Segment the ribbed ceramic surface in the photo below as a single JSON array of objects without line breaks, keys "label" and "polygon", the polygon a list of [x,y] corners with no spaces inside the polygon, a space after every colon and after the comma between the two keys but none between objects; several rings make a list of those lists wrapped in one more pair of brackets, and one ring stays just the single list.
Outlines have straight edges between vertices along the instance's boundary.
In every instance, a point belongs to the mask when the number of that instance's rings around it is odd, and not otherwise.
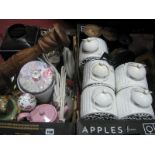
[{"label": "ribbed ceramic surface", "polygon": [[[139,114],[139,117],[145,115],[152,115],[150,116],[154,117],[154,114],[153,109],[151,105],[146,107],[140,106],[140,102],[139,105],[133,102],[132,98],[131,93],[133,90],[133,89],[137,89],[137,86],[136,88],[132,87],[124,89],[117,93],[116,98],[117,110],[119,118],[127,118],[129,116],[134,115],[138,116]],[[143,99],[142,97],[142,100],[145,100],[145,95]],[[144,88],[140,88],[138,89],[142,89]]]},{"label": "ribbed ceramic surface", "polygon": [[[80,45],[80,49],[79,60],[79,65],[81,65],[84,60],[88,58],[101,58],[101,57],[104,53],[108,53],[108,50],[106,42],[102,39],[100,38],[94,37],[90,37],[86,39],[86,40],[90,38],[95,40],[96,42],[97,40],[98,46],[98,47],[96,51],[92,51],[88,52],[88,51],[84,51],[83,48],[85,40],[82,41]],[[93,46],[91,45],[92,44],[88,45],[87,46],[87,47],[89,51],[89,47],[88,46]],[[95,47],[94,49],[96,49]]]},{"label": "ribbed ceramic surface", "polygon": [[146,76],[141,80],[136,80],[130,77],[127,73],[127,67],[129,63],[125,63],[127,64],[123,64],[119,66],[115,69],[116,85],[116,90],[117,92],[122,89],[133,86],[133,87],[135,86],[142,87],[148,89],[148,85],[147,81]]},{"label": "ribbed ceramic surface", "polygon": [[[105,113],[110,114],[116,116],[117,116],[117,112],[115,100],[115,95],[113,90],[107,87],[101,86],[90,86],[83,90],[81,97],[81,117],[85,117],[86,115],[100,113]],[[103,105],[99,105],[94,102],[95,98],[94,93],[97,91],[102,92],[103,88],[108,93],[108,97],[110,95],[112,97],[112,101],[110,105],[107,106],[106,103],[103,103]],[[109,98],[105,99],[106,102],[107,100]],[[95,99],[98,100],[98,98]],[[98,94],[97,92],[96,94]]]},{"label": "ribbed ceramic surface", "polygon": [[[110,64],[109,66],[108,62],[101,60],[94,60],[89,62],[84,66],[83,77],[83,88],[84,88],[89,85],[93,84],[98,83],[102,84],[111,88],[114,90],[115,90],[115,80],[114,69]],[[100,70],[97,71],[96,72],[98,65]],[[103,65],[100,65],[101,64]]]}]

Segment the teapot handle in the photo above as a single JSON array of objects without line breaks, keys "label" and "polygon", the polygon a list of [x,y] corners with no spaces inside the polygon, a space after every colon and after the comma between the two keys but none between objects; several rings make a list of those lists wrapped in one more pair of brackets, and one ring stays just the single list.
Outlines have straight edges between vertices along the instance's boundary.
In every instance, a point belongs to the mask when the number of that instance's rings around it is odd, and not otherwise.
[{"label": "teapot handle", "polygon": [[20,121],[24,119],[24,118],[28,118],[30,114],[25,112],[26,113],[20,113],[17,118],[17,121]]}]

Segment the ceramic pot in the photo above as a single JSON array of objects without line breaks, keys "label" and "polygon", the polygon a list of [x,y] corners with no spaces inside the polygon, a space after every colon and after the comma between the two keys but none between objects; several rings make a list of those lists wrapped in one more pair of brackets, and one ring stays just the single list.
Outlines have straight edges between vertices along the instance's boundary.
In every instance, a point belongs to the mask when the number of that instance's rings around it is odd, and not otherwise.
[{"label": "ceramic pot", "polygon": [[136,86],[148,89],[148,85],[146,77],[146,70],[144,65],[139,63],[129,62],[130,63],[126,63],[119,66],[115,69],[116,85],[116,90],[117,92],[121,90],[122,89],[129,87]]},{"label": "ceramic pot", "polygon": [[116,101],[118,113],[119,118],[122,119],[138,119],[136,120],[143,119],[153,119],[154,117],[154,112],[152,108],[152,98],[151,94],[148,89],[146,89],[138,87],[132,87],[121,90],[116,96]]},{"label": "ceramic pot", "polygon": [[99,86],[95,85],[97,86],[91,86],[84,89],[81,96],[81,107],[80,114],[82,119],[91,120],[101,120],[116,119],[117,117],[117,112],[115,100],[115,94],[113,90],[107,87],[103,86]]},{"label": "ceramic pot", "polygon": [[38,102],[42,103],[49,102],[52,96],[54,84],[55,84],[55,73],[53,68],[52,67],[52,66],[49,67],[46,63],[39,61],[32,61],[24,65],[20,71],[20,72],[17,79],[18,87],[23,93],[29,93],[35,96],[38,100]]},{"label": "ceramic pot", "polygon": [[[17,120],[20,121],[24,119],[25,117],[28,121],[33,122],[54,122],[58,121],[59,114],[54,106],[50,104],[44,104],[37,106],[32,112],[28,113],[22,113],[18,115]],[[67,111],[67,108],[65,107],[66,108],[65,111]]]},{"label": "ceramic pot", "polygon": [[18,99],[17,103],[19,108],[23,111],[32,111],[35,107],[37,103],[37,101],[34,95],[27,93],[25,93],[21,95]]},{"label": "ceramic pot", "polygon": [[90,85],[98,83],[102,84],[109,87],[114,90],[115,90],[115,81],[114,70],[113,66],[109,65],[108,62],[101,60],[92,60],[94,61],[89,61],[89,62],[85,64],[83,74],[83,88],[84,88]]},{"label": "ceramic pot", "polygon": [[101,38],[93,37],[88,37],[90,38],[83,39],[80,45],[79,63],[79,66],[81,66],[86,59],[91,59],[96,58],[100,59],[104,53],[107,53],[108,55],[108,50],[106,42],[102,39]]}]

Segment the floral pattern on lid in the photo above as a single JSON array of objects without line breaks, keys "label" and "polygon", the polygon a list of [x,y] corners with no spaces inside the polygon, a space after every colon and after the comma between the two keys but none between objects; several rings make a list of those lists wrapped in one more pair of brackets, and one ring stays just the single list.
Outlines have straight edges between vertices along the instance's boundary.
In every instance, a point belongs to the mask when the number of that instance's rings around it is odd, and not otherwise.
[{"label": "floral pattern on lid", "polygon": [[21,88],[27,92],[32,93],[37,93],[45,91],[54,81],[54,72],[52,68],[48,66],[49,65],[45,63],[40,61],[32,61],[24,65],[20,71],[18,78],[18,81]]}]

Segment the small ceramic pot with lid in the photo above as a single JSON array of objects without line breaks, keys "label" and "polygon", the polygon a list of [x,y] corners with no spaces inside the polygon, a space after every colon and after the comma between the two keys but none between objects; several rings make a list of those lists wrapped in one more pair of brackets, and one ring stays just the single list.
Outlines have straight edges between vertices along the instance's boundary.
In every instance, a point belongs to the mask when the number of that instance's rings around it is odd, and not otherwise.
[{"label": "small ceramic pot with lid", "polygon": [[87,87],[86,86],[98,83],[102,84],[111,88],[114,90],[115,88],[115,81],[114,70],[113,66],[109,65],[107,61],[99,60],[94,60],[89,62],[84,66],[83,81],[83,88]]},{"label": "small ceramic pot with lid", "polygon": [[152,97],[150,91],[147,89],[142,88],[138,87],[131,87],[122,90],[117,94],[116,99],[118,114],[119,118],[128,119],[152,119],[154,118],[154,114],[152,106]]},{"label": "small ceramic pot with lid", "polygon": [[19,108],[23,111],[32,111],[35,107],[37,103],[37,101],[34,95],[27,93],[25,93],[21,95],[18,99],[17,103]]},{"label": "small ceramic pot with lid", "polygon": [[136,86],[148,89],[148,85],[146,77],[146,70],[144,65],[139,63],[131,62],[127,63],[121,65],[117,67],[115,71],[116,81],[116,90],[117,92],[122,89],[133,86]]},{"label": "small ceramic pot with lid", "polygon": [[102,39],[101,38],[93,37],[88,37],[90,38],[83,39],[80,45],[79,63],[79,67],[80,66],[82,65],[84,60],[89,59],[97,58],[100,59],[104,53],[107,53],[108,55],[108,50],[106,42]]},{"label": "small ceramic pot with lid", "polygon": [[[58,113],[56,109],[53,105],[49,104],[42,104],[38,106],[35,109],[29,113],[20,113],[17,118],[18,121],[22,121],[25,117],[28,121],[33,122],[55,122],[59,120],[59,111]],[[68,109],[68,107],[65,107],[65,113]]]},{"label": "small ceramic pot with lid", "polygon": [[107,87],[103,86],[95,85],[97,86],[91,86],[84,89],[81,96],[81,108],[80,112],[81,118],[86,119],[92,119],[96,120],[99,119],[103,120],[112,119],[116,119],[117,117],[117,112],[115,100],[115,94],[113,90]]},{"label": "small ceramic pot with lid", "polygon": [[55,82],[55,73],[52,67],[45,63],[40,61],[31,61],[24,65],[20,71],[19,75],[18,76],[17,82],[18,84],[18,88],[24,93],[29,93],[35,96],[38,100],[38,102],[44,103],[49,101],[50,100],[52,95],[53,89]]}]

